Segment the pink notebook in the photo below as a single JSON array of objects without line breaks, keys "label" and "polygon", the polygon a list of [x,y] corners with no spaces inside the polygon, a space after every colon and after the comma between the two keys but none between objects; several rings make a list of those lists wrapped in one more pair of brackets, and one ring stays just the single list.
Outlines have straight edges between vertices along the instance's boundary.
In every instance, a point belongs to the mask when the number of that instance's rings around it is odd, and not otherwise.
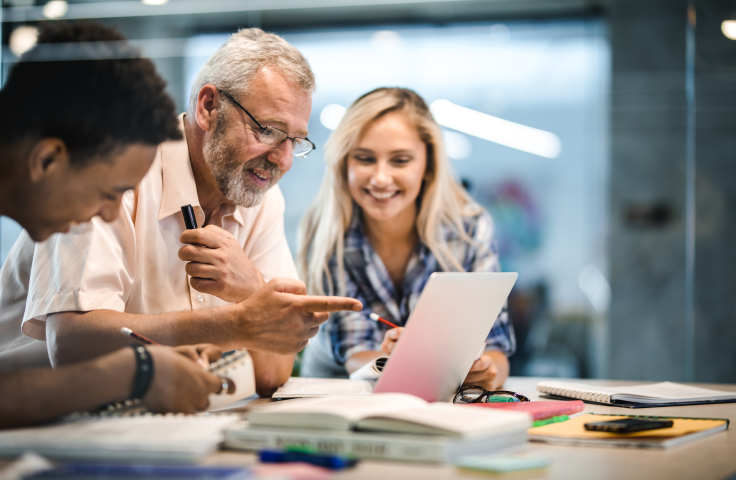
[{"label": "pink notebook", "polygon": [[534,421],[541,420],[562,415],[569,415],[583,411],[584,407],[584,402],[579,400],[571,401],[546,401],[514,402],[476,403],[466,405],[525,412],[532,415]]}]

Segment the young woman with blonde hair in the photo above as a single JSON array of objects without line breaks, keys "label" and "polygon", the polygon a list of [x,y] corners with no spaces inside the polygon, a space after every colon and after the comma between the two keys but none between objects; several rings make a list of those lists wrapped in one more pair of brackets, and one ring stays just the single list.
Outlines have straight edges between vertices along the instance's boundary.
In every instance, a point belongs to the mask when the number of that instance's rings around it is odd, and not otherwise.
[{"label": "young woman with blonde hair", "polygon": [[[321,189],[302,222],[300,232],[299,269],[310,294],[342,295],[360,299],[366,308],[360,312],[339,312],[332,315],[305,351],[301,375],[316,377],[344,377],[381,355],[389,354],[401,332],[401,328],[389,330],[367,316],[374,312],[400,326],[405,324],[431,274],[437,271],[499,271],[499,264],[490,215],[474,202],[452,176],[440,129],[422,98],[411,90],[399,88],[379,88],[361,97],[350,107],[325,146],[326,173]],[[505,307],[486,340],[486,352],[473,365],[464,383],[479,385],[489,389],[501,386],[508,375],[508,357],[516,347],[512,328]]]}]

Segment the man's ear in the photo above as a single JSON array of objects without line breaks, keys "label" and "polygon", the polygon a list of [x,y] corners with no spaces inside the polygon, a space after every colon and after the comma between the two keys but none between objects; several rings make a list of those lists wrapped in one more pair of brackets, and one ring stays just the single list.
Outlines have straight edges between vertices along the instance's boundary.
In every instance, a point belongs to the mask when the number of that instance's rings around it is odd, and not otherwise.
[{"label": "man's ear", "polygon": [[213,84],[206,84],[199,90],[196,108],[196,121],[200,128],[206,132],[210,132],[214,127],[216,123],[216,118],[219,107],[219,91]]},{"label": "man's ear", "polygon": [[28,165],[30,180],[35,183],[54,175],[69,168],[69,154],[66,145],[61,139],[55,138],[44,138],[37,142],[31,150],[28,161]]}]

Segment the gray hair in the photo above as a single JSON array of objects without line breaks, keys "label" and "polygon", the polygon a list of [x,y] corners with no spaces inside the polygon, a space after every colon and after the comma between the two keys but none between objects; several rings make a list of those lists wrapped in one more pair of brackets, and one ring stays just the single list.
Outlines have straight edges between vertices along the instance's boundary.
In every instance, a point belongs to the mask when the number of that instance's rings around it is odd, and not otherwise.
[{"label": "gray hair", "polygon": [[282,71],[288,79],[297,85],[305,92],[313,93],[316,87],[313,72],[301,52],[277,35],[268,33],[258,28],[247,28],[238,31],[209,59],[197,76],[191,91],[189,103],[189,113],[195,112],[199,92],[204,85],[213,84],[232,94],[247,88],[250,80],[266,66],[273,66]]}]

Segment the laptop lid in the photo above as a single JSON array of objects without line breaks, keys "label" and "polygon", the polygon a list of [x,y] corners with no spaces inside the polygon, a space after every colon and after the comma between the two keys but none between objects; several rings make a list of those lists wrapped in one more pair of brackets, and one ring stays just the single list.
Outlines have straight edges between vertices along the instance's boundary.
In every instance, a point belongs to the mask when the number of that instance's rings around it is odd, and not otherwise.
[{"label": "laptop lid", "polygon": [[516,272],[490,273],[473,272],[469,273],[435,273],[431,275],[384,370],[375,387],[374,393],[395,392],[412,394],[428,401],[448,401],[462,383],[478,354],[479,349],[487,336],[500,312],[518,276]]}]

